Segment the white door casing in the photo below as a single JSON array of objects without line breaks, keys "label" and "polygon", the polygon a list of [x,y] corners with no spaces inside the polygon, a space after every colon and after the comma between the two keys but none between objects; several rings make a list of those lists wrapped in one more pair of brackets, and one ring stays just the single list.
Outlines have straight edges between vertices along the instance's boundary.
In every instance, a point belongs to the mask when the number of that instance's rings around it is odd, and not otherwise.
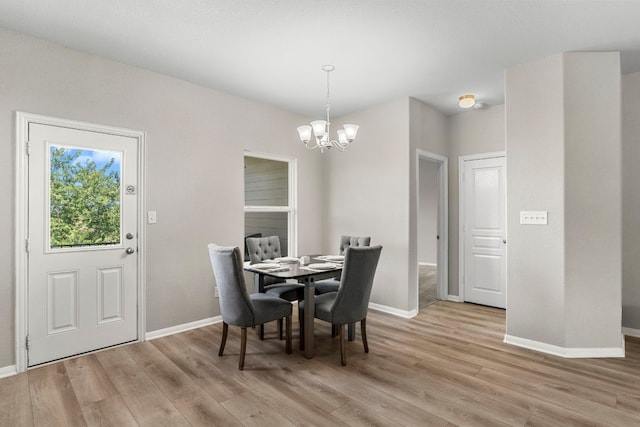
[{"label": "white door casing", "polygon": [[506,308],[506,204],[505,159],[503,155],[485,158],[466,159],[462,162],[461,211],[463,217],[461,233],[461,240],[463,244],[461,249],[463,293],[464,301],[502,308]]},{"label": "white door casing", "polygon": [[[16,263],[24,269],[18,270],[17,315],[17,333],[28,335],[28,360],[20,345],[21,336],[17,334],[18,372],[37,364],[142,338],[144,329],[141,320],[143,268],[141,253],[143,238],[141,215],[142,185],[141,161],[144,133],[18,113],[19,134],[25,139],[28,153],[19,175],[28,177],[28,181],[18,183],[27,193],[23,199],[25,208],[21,213],[27,223],[19,225],[17,234],[26,233],[27,245],[20,250],[18,236],[16,245],[21,259]],[[118,242],[107,245],[57,246],[51,243],[50,222],[50,155],[52,146],[118,154],[120,158],[120,225]]]}]

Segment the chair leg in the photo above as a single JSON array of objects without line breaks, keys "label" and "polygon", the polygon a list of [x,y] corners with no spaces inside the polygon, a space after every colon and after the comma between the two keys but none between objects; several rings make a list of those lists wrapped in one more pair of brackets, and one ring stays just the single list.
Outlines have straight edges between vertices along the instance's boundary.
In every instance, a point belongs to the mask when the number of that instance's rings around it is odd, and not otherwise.
[{"label": "chair leg", "polygon": [[278,329],[278,334],[279,340],[283,340],[284,336],[283,331],[283,319],[281,318],[282,319],[278,319],[277,323]]},{"label": "chair leg", "polygon": [[223,328],[221,342],[218,355],[222,357],[224,350],[226,343],[228,332],[228,323],[227,325],[224,321],[223,324]]},{"label": "chair leg", "polygon": [[245,356],[246,351],[247,333],[247,329],[248,328],[245,327],[241,328],[241,346],[240,351],[239,366],[239,370],[243,370],[244,366]]},{"label": "chair leg", "polygon": [[342,366],[346,366],[347,362],[346,359],[345,338],[345,330],[344,325],[337,325],[339,334],[340,344],[341,362]]},{"label": "chair leg", "polygon": [[286,351],[287,355],[292,353],[292,347],[291,343],[292,339],[292,317],[287,315],[285,325],[286,323],[285,329],[286,327]]},{"label": "chair leg", "polygon": [[365,318],[360,321],[361,328],[361,332],[364,349],[365,353],[369,352],[368,344],[366,334],[366,318]]},{"label": "chair leg", "polygon": [[337,326],[334,324],[331,325],[332,331],[332,338],[335,338],[337,335]]}]

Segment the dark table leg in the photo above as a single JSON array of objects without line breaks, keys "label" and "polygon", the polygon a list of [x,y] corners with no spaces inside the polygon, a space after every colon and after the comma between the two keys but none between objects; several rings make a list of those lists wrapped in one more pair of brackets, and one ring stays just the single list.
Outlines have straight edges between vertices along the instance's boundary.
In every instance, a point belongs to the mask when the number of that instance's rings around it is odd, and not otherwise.
[{"label": "dark table leg", "polygon": [[348,325],[348,340],[350,341],[354,341],[356,336],[355,323],[351,323],[349,324]]},{"label": "dark table leg", "polygon": [[[262,274],[256,274],[255,277],[256,292],[261,293],[259,292],[264,292],[264,288],[265,276]],[[262,324],[258,326],[258,330],[257,332],[260,340],[264,340],[264,324]]]},{"label": "dark table leg", "polygon": [[305,279],[304,298],[305,309],[304,310],[304,354],[306,358],[310,359],[314,357],[314,324],[315,304],[314,300],[315,286],[313,279]]}]

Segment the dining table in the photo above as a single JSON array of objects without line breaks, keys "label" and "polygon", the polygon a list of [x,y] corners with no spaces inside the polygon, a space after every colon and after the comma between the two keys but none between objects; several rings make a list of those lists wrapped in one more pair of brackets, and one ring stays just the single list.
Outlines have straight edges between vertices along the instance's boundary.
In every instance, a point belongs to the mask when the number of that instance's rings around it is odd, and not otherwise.
[{"label": "dining table", "polygon": [[329,255],[315,255],[306,257],[284,257],[265,261],[256,264],[244,263],[244,270],[257,274],[256,287],[256,292],[264,292],[265,277],[269,276],[275,278],[290,280],[294,280],[304,285],[304,342],[300,343],[304,350],[304,356],[309,359],[314,357],[314,326],[315,304],[315,281],[339,277],[342,271],[342,261],[344,257]]}]

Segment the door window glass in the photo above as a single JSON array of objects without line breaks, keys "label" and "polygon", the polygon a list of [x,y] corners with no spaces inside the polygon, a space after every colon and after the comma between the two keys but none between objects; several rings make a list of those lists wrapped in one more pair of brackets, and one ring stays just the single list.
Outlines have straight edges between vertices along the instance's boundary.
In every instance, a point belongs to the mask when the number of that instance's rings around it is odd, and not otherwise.
[{"label": "door window glass", "polygon": [[49,195],[49,245],[50,249],[61,248],[113,245],[119,244],[121,239],[121,217],[120,213],[121,201],[121,153],[82,148],[51,145],[49,153],[50,172],[49,177],[50,188]]}]

